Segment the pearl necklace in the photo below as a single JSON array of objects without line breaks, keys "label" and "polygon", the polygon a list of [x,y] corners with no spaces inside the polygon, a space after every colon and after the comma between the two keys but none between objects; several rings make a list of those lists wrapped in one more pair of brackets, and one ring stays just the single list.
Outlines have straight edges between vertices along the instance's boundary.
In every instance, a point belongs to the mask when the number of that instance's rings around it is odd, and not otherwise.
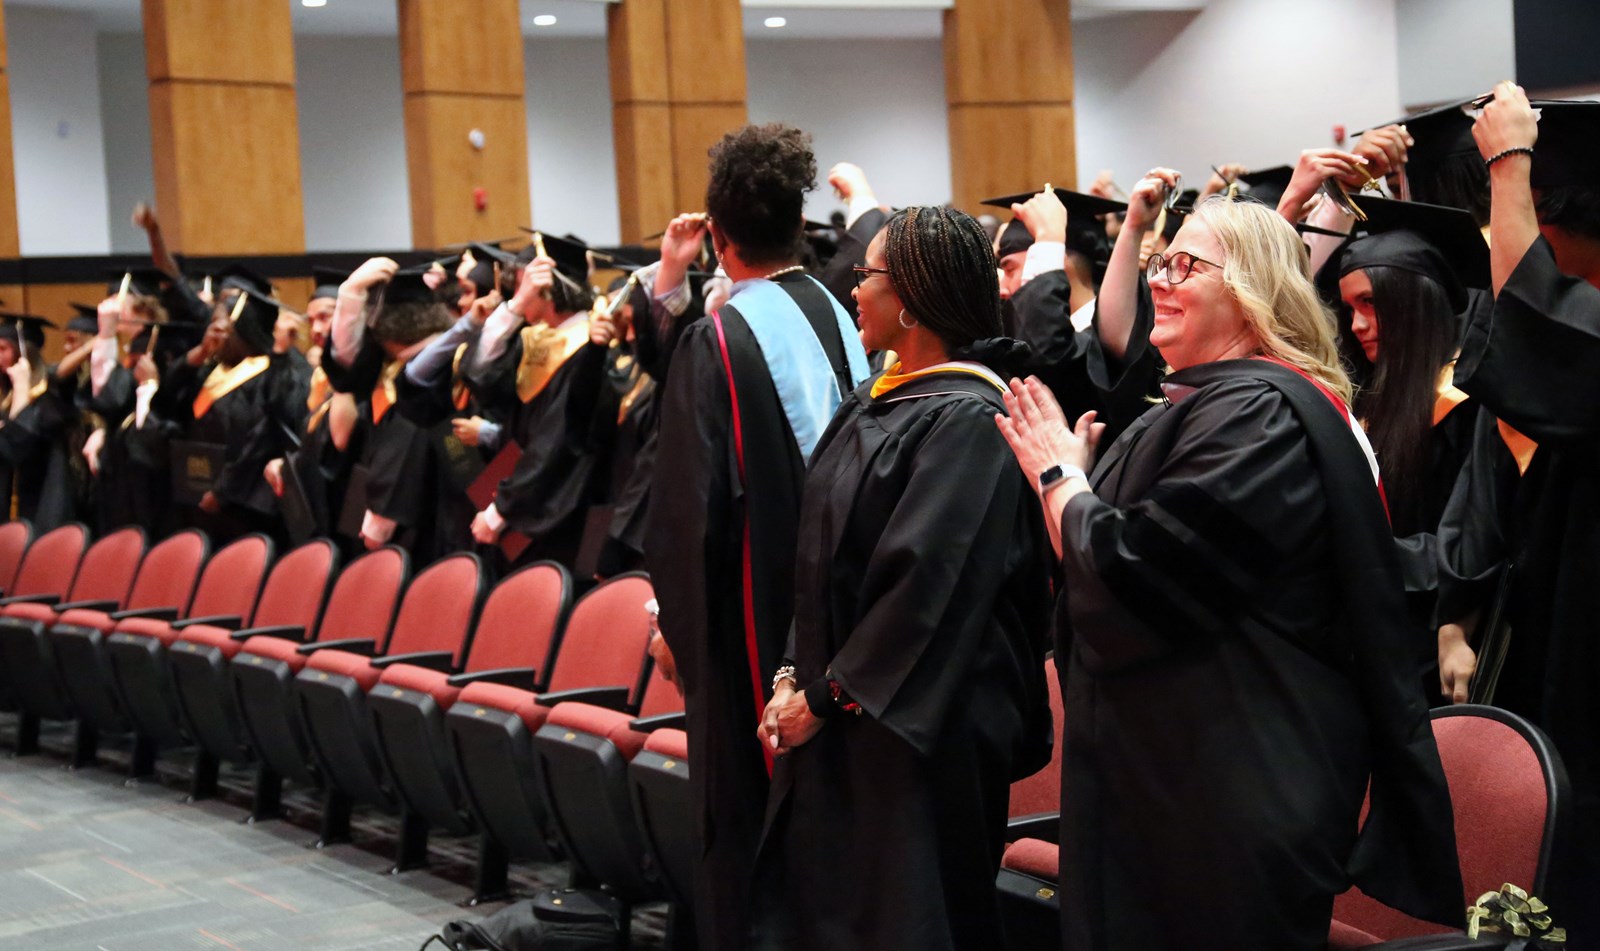
[{"label": "pearl necklace", "polygon": [[778,277],[792,273],[801,272],[805,271],[805,266],[801,264],[797,264],[773,271],[764,277],[764,279],[771,280]]}]

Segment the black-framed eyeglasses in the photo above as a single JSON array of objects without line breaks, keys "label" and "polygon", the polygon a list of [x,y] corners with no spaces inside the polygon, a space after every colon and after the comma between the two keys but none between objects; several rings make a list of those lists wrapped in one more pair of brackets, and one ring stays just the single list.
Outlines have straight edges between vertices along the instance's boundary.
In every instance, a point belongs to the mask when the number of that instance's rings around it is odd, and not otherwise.
[{"label": "black-framed eyeglasses", "polygon": [[1186,251],[1180,251],[1168,256],[1159,252],[1151,254],[1146,263],[1146,279],[1152,281],[1164,275],[1169,285],[1176,286],[1187,280],[1191,275],[1196,264],[1206,264],[1221,269],[1223,265],[1200,258]]},{"label": "black-framed eyeglasses", "polygon": [[855,273],[856,283],[858,287],[872,274],[882,274],[887,275],[891,272],[886,268],[877,268],[866,266],[855,266],[853,269]]}]

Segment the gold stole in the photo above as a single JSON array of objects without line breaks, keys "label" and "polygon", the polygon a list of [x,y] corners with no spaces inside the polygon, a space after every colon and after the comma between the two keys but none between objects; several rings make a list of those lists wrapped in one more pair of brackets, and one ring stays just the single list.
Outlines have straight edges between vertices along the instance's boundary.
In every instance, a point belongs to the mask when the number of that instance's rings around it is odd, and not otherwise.
[{"label": "gold stole", "polygon": [[392,360],[385,365],[371,396],[371,406],[373,423],[378,425],[397,400],[396,379],[405,366],[404,361]]},{"label": "gold stole", "polygon": [[454,408],[459,411],[466,411],[471,399],[471,391],[465,381],[460,375],[460,364],[468,348],[468,344],[463,343],[456,349],[452,364],[452,400]]},{"label": "gold stole", "polygon": [[1454,386],[1453,377],[1455,363],[1453,360],[1441,370],[1436,386],[1436,399],[1432,416],[1432,424],[1436,426],[1457,406],[1469,399],[1469,395]]},{"label": "gold stole", "polygon": [[521,402],[528,403],[540,393],[563,363],[589,340],[588,319],[574,321],[563,328],[553,328],[543,323],[524,327],[520,332],[523,350],[516,376],[517,394]]},{"label": "gold stole", "polygon": [[268,369],[271,358],[264,354],[244,359],[231,368],[225,369],[219,365],[214,366],[205,379],[200,392],[193,402],[193,418],[201,419],[218,400]]},{"label": "gold stole", "polygon": [[632,385],[620,402],[617,415],[618,426],[622,424],[633,406],[653,382],[650,376],[635,364],[632,356],[619,356],[617,364],[632,371]]},{"label": "gold stole", "polygon": [[310,416],[307,425],[307,433],[313,433],[328,413],[332,395],[326,374],[322,368],[319,366],[313,369],[308,391],[307,406]]},{"label": "gold stole", "polygon": [[1520,475],[1525,475],[1539,446],[1535,441],[1519,432],[1502,420],[1496,420],[1500,436],[1516,462]]}]

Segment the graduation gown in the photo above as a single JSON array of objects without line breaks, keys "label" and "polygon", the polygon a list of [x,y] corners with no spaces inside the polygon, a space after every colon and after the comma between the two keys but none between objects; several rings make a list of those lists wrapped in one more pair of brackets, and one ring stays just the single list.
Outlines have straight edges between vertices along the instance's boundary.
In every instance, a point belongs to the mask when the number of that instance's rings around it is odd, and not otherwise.
[{"label": "graduation gown", "polygon": [[97,528],[101,534],[132,525],[143,528],[151,538],[164,537],[178,528],[178,519],[171,500],[170,459],[170,440],[177,432],[177,426],[158,412],[153,398],[141,426],[137,424],[135,379],[131,370],[120,363],[115,366],[98,394],[86,390],[85,407],[103,421],[105,428],[97,487]]},{"label": "graduation gown", "polygon": [[[1398,560],[1371,470],[1340,411],[1299,373],[1263,360],[1233,360],[1193,367],[1167,378],[1186,393],[1175,405],[1155,406],[1104,453],[1091,478],[1094,489],[1067,502],[1062,525],[1066,587],[1058,608],[1057,658],[1065,658],[1061,901],[1064,947],[1070,949],[1320,949],[1325,947],[1334,896],[1354,882],[1372,896],[1419,917],[1459,926],[1462,893],[1448,796],[1409,644]],[[1371,776],[1371,808],[1358,838],[1358,819]]]},{"label": "graduation gown", "polygon": [[1527,251],[1490,308],[1470,313],[1454,382],[1523,439],[1524,473],[1497,424],[1480,421],[1472,459],[1446,519],[1451,534],[1444,542],[1448,579],[1441,591],[1440,620],[1459,620],[1469,609],[1488,607],[1494,566],[1504,564],[1511,573],[1503,616],[1513,635],[1495,702],[1530,718],[1551,736],[1566,765],[1576,802],[1576,854],[1583,857],[1581,893],[1587,899],[1600,885],[1600,695],[1593,688],[1593,674],[1600,669],[1600,640],[1594,636],[1595,619],[1600,616],[1600,380],[1593,371],[1600,362],[1600,289],[1558,271],[1550,245],[1542,237]]},{"label": "graduation gown", "polygon": [[656,382],[635,359],[618,348],[614,350],[608,381],[618,398],[616,435],[609,456],[608,520],[597,572],[604,577],[643,567],[644,533],[650,488],[658,444],[659,411],[658,388]]},{"label": "graduation gown", "polygon": [[758,874],[753,947],[933,950],[991,948],[1002,931],[994,882],[1004,846],[1010,782],[1048,765],[1053,734],[1043,669],[1049,629],[1051,557],[1039,505],[993,420],[1005,407],[995,385],[972,374],[941,372],[914,379],[874,398],[868,382],[845,400],[814,453],[806,477],[796,558],[795,624],[790,643],[800,685],[831,675],[865,713],[832,717],[812,740],[777,761]]},{"label": "graduation gown", "polygon": [[48,375],[33,386],[29,404],[14,418],[8,417],[12,395],[8,393],[0,405],[0,413],[6,417],[0,428],[0,484],[5,487],[7,513],[29,520],[37,533],[47,532],[77,517],[76,476],[67,453],[67,431],[76,412],[73,404],[51,388],[50,368],[40,368]]},{"label": "graduation gown", "polygon": [[[644,551],[660,606],[663,634],[674,656],[685,695],[696,840],[702,848],[695,867],[695,915],[700,951],[729,951],[746,948],[749,881],[770,784],[766,758],[754,734],[770,694],[770,679],[783,654],[792,617],[794,552],[804,461],[775,388],[768,362],[742,313],[737,294],[718,314],[688,324],[673,349],[663,391],[658,453],[652,485]],[[812,279],[795,273],[777,282],[798,306],[836,369],[844,365],[844,348],[832,300]],[[738,397],[739,436],[736,440],[730,378]],[[841,396],[853,388],[847,369],[838,389]]]}]

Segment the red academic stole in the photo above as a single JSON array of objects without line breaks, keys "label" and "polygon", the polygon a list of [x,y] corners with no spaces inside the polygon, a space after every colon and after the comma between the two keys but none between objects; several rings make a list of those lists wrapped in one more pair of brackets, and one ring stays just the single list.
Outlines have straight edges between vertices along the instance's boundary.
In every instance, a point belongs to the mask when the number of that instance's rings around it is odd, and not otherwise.
[{"label": "red academic stole", "polygon": [[[1314,386],[1331,404],[1354,433],[1362,432],[1360,423],[1354,416],[1348,405],[1336,394],[1324,384],[1301,369],[1285,361],[1271,356],[1262,355],[1253,358],[1280,365],[1295,372]],[[1389,513],[1386,494],[1380,477],[1375,482],[1387,517]]]},{"label": "red academic stole", "polygon": [[[747,654],[758,722],[767,704],[760,668],[759,649],[753,597],[753,565],[751,552],[750,513],[746,511],[742,520],[741,554],[743,590],[743,616]],[[719,312],[713,312],[710,316],[716,329],[719,347],[729,391],[731,411],[731,420],[737,465],[741,482],[746,481],[746,470],[740,406],[729,350]],[[766,744],[760,743],[769,777],[773,768],[773,753]]]}]

